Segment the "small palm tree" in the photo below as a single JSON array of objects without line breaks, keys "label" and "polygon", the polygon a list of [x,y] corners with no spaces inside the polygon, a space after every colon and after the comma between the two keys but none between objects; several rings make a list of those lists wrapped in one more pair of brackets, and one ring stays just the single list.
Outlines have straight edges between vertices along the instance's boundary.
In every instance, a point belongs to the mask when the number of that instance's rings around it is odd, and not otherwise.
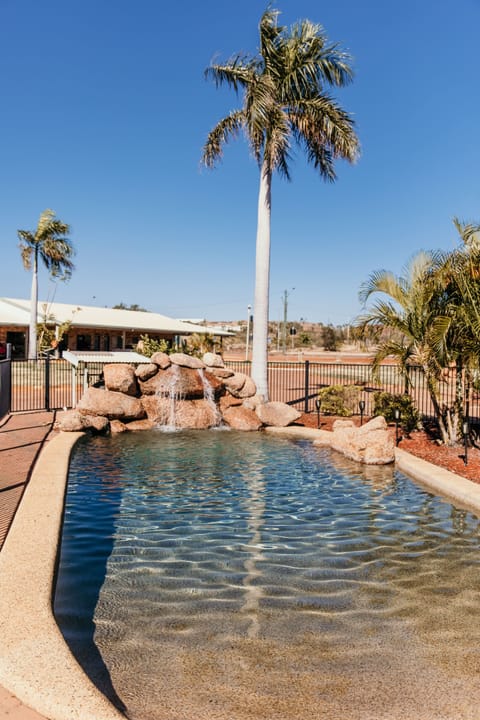
[{"label": "small palm tree", "polygon": [[408,364],[416,364],[422,367],[443,440],[447,444],[454,444],[457,440],[459,420],[458,407],[447,407],[442,403],[441,384],[444,372],[455,358],[449,338],[454,330],[454,317],[451,311],[450,299],[441,279],[444,258],[441,254],[420,252],[408,264],[402,276],[398,277],[392,273],[384,270],[375,271],[360,289],[360,299],[365,303],[377,292],[381,296],[367,312],[356,321],[361,329],[376,327],[383,331],[383,337],[379,341],[373,363],[374,373],[378,371],[381,362],[389,355],[396,357],[408,385]]},{"label": "small palm tree", "polygon": [[28,353],[29,359],[35,359],[37,355],[37,316],[38,294],[38,265],[39,259],[43,262],[51,277],[61,280],[65,280],[69,278],[74,267],[71,259],[75,253],[70,240],[66,236],[70,231],[70,227],[57,218],[52,210],[48,209],[41,213],[36,231],[18,230],[19,243],[23,264],[26,270],[32,270],[31,301]]},{"label": "small palm tree", "polygon": [[337,157],[353,162],[359,154],[359,144],[352,119],[324,89],[331,86],[343,86],[350,82],[353,76],[349,56],[328,40],[321,26],[304,19],[288,29],[277,24],[278,11],[269,8],[262,16],[259,28],[260,41],[259,54],[253,57],[237,54],[224,64],[213,64],[206,71],[206,76],[213,79],[219,87],[225,83],[236,91],[243,90],[243,106],[222,119],[209,134],[203,150],[203,163],[212,168],[222,155],[223,145],[243,130],[260,169],[256,250],[255,315],[252,349],[252,376],[257,386],[257,393],[268,400],[267,357],[270,257],[270,226],[272,174],[276,171],[290,180],[289,164],[292,143],[298,144],[324,180],[332,181],[336,179],[334,164]]}]

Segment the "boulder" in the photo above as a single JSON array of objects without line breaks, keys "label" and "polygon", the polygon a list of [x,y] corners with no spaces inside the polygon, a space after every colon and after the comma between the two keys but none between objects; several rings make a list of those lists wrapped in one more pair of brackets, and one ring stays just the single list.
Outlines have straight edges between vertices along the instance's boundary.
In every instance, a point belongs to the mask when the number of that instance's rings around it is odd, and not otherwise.
[{"label": "boulder", "polygon": [[208,352],[204,354],[202,359],[204,364],[209,368],[224,368],[224,362],[222,356],[212,352]]},{"label": "boulder", "polygon": [[233,377],[234,373],[233,371],[226,368],[211,367],[210,366],[209,371],[216,376],[223,379]]},{"label": "boulder", "polygon": [[119,420],[112,420],[110,423],[110,430],[112,434],[117,434],[127,432],[127,428],[126,424],[125,424]]},{"label": "boulder", "polygon": [[243,405],[247,408],[253,410],[257,410],[255,409],[259,406],[257,405],[263,404],[263,398],[256,394],[254,395],[249,397],[243,400]]},{"label": "boulder", "polygon": [[83,416],[84,427],[89,430],[96,434],[100,434],[107,433],[110,429],[110,424],[109,420],[105,417],[101,416],[89,415]]},{"label": "boulder", "polygon": [[140,420],[135,420],[124,424],[125,430],[130,431],[134,431],[149,430],[155,427],[155,423],[151,420],[147,418]]},{"label": "boulder", "polygon": [[242,400],[231,395],[228,393],[219,398],[219,408],[222,415],[226,409],[230,407],[237,406],[237,407],[243,405]]},{"label": "boulder", "polygon": [[160,371],[153,377],[145,381],[140,381],[140,388],[143,395],[150,395],[173,396],[180,398],[199,399],[204,397],[204,385],[201,374],[196,370],[176,365],[172,365],[166,369]]},{"label": "boulder", "polygon": [[167,397],[149,395],[142,398],[142,402],[148,417],[154,424],[159,425],[173,426],[184,429],[205,429],[219,425],[220,416],[216,408],[210,403],[204,399],[182,400],[173,400]]},{"label": "boulder", "polygon": [[170,356],[163,352],[156,352],[151,356],[150,361],[162,369],[168,368],[171,365]]},{"label": "boulder", "polygon": [[76,410],[70,410],[65,412],[60,416],[56,422],[55,426],[58,430],[66,432],[80,432],[84,430],[83,420],[83,416]]},{"label": "boulder", "polygon": [[224,379],[224,384],[227,390],[233,394],[241,390],[245,384],[248,375],[241,373],[235,373],[229,377]]},{"label": "boulder", "polygon": [[395,445],[384,417],[379,415],[360,427],[356,427],[352,421],[336,421],[333,425],[331,436],[328,442],[323,437],[319,444],[324,445],[328,443],[333,449],[358,462],[374,465],[382,465],[394,462],[395,456]]},{"label": "boulder", "polygon": [[104,364],[103,371],[105,386],[107,390],[123,393],[127,395],[134,396],[138,395],[138,387],[135,375],[135,369],[132,365],[124,364],[111,364]]},{"label": "boulder", "polygon": [[268,403],[258,404],[255,411],[262,423],[266,425],[278,427],[285,427],[296,421],[301,415],[301,413],[285,403],[279,402],[266,402]]},{"label": "boulder", "polygon": [[240,390],[237,390],[233,388],[229,388],[229,392],[235,397],[245,399],[256,395],[256,385],[254,381],[248,376],[246,376],[245,382]]},{"label": "boulder", "polygon": [[91,415],[83,415],[77,410],[71,410],[62,414],[56,424],[56,429],[66,432],[79,432],[89,430],[95,433],[106,433],[109,429],[109,422],[106,417]]},{"label": "boulder", "polygon": [[83,415],[99,415],[109,419],[132,420],[141,419],[146,415],[140,399],[134,398],[119,392],[90,387],[86,391],[77,406],[77,410]]},{"label": "boulder", "polygon": [[194,369],[202,369],[206,366],[199,358],[183,353],[174,353],[169,356],[170,363],[183,367]]},{"label": "boulder", "polygon": [[224,420],[231,428],[246,431],[257,431],[262,427],[262,423],[255,412],[241,405],[227,407],[222,414]]},{"label": "boulder", "polygon": [[159,367],[156,363],[149,363],[147,364],[141,364],[136,368],[135,372],[135,376],[141,381],[145,381],[157,374]]}]

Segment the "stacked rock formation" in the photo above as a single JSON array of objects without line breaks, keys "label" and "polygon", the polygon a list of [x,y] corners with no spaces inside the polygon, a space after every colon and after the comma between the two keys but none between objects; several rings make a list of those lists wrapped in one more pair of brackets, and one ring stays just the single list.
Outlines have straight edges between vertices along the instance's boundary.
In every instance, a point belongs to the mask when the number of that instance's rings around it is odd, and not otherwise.
[{"label": "stacked rock formation", "polygon": [[320,446],[327,446],[358,462],[371,465],[380,465],[392,463],[395,459],[395,445],[384,416],[377,416],[361,427],[356,427],[352,421],[346,420],[338,420],[334,422],[332,432],[320,431],[318,439],[313,444]]},{"label": "stacked rock formation", "polygon": [[287,426],[300,417],[300,413],[284,403],[272,402],[263,403],[256,393],[255,382],[248,376],[226,368],[221,356],[213,353],[206,353],[202,360],[182,353],[171,354],[155,353],[148,363],[136,367],[125,364],[106,364],[103,369],[105,388],[89,387],[75,409],[66,413],[58,423],[59,430],[74,431],[88,429],[97,432],[149,429],[158,425],[187,429],[206,429],[224,424],[239,430],[260,430],[264,425]]}]

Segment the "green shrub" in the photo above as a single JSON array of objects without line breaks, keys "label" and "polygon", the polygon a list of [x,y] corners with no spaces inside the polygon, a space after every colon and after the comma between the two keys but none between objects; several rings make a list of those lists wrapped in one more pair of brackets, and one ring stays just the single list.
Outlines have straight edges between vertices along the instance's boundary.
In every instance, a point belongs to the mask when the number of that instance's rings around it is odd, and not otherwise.
[{"label": "green shrub", "polygon": [[324,415],[335,415],[343,417],[349,417],[358,412],[358,405],[360,394],[363,388],[353,385],[333,385],[320,389],[318,396],[321,402],[321,410]]},{"label": "green shrub", "polygon": [[388,423],[395,422],[395,409],[400,410],[400,417],[399,424],[404,429],[407,434],[419,427],[420,421],[419,414],[417,410],[413,405],[411,396],[404,394],[393,394],[386,392],[376,392],[374,395],[374,416],[383,415]]},{"label": "green shrub", "polygon": [[151,357],[154,353],[159,352],[163,352],[168,353],[172,351],[169,343],[165,340],[158,340],[151,338],[147,334],[141,336],[138,344],[137,345],[137,351],[143,355],[147,357]]}]

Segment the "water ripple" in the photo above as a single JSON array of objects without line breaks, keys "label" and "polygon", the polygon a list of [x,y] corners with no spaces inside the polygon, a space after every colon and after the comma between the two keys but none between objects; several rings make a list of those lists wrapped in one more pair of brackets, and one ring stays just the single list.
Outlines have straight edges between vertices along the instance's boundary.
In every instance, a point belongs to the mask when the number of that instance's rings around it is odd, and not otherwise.
[{"label": "water ripple", "polygon": [[[391,468],[364,468],[310,444],[232,433],[145,433],[82,442],[72,461],[56,606],[57,619],[73,649],[85,642],[81,630],[95,620],[95,641],[132,719],[189,718],[291,720],[343,717],[353,720],[475,718],[480,696],[471,684],[480,665],[477,654],[480,638],[476,620],[480,606],[479,519],[426,493]],[[419,696],[426,710],[418,707]]]}]

